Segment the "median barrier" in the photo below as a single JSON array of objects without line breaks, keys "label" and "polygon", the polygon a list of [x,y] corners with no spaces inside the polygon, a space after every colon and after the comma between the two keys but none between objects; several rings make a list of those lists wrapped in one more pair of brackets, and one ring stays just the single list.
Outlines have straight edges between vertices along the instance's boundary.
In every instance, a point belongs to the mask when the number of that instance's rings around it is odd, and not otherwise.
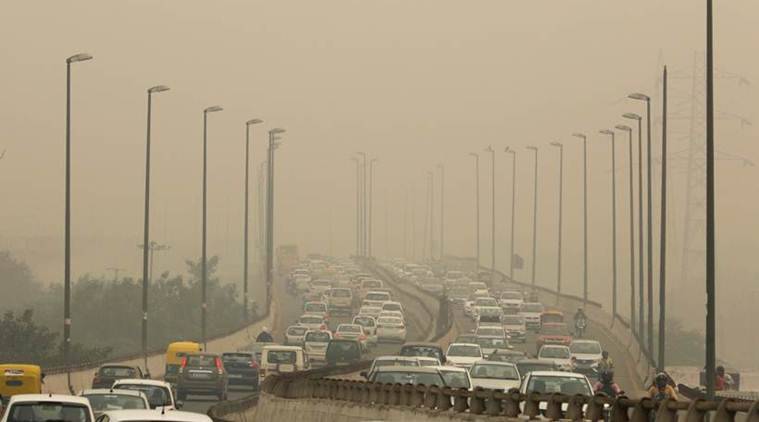
[{"label": "median barrier", "polygon": [[[363,381],[323,378],[307,372],[271,376],[263,383],[257,407],[245,414],[229,415],[223,421],[236,421],[249,420],[254,416],[259,420],[275,421],[297,419],[313,421],[355,421],[371,419],[400,421],[453,420],[479,420],[482,416],[490,420],[518,420],[543,418],[550,420],[608,420],[621,422],[636,421],[645,422],[656,419],[668,422],[680,419],[690,422],[703,422],[708,414],[713,422],[734,422],[737,417],[748,422],[759,422],[759,401],[742,401],[731,399],[716,401],[697,400],[692,402],[667,400],[658,402],[647,398],[635,399],[624,397],[613,399],[601,394],[589,396],[556,393],[544,394],[539,393],[523,394],[514,388],[508,392],[478,388],[473,391],[425,385],[380,384]],[[322,372],[331,376],[337,375],[332,371]]]}]

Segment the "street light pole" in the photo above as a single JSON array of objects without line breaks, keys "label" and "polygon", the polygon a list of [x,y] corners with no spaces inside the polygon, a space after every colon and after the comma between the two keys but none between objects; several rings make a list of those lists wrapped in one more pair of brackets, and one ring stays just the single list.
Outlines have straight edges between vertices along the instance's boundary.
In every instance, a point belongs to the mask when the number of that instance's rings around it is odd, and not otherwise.
[{"label": "street light pole", "polygon": [[667,92],[667,67],[665,66],[663,72],[662,134],[662,161],[661,184],[661,204],[660,227],[660,242],[659,307],[659,320],[658,357],[657,362],[659,371],[664,371],[665,367],[666,318],[666,218],[667,188]]},{"label": "street light pole", "polygon": [[356,154],[360,155],[362,159],[360,166],[360,242],[360,251],[359,255],[362,257],[366,257],[367,253],[367,229],[366,225],[367,219],[367,212],[366,208],[367,202],[367,154],[364,152],[357,152]]},{"label": "street light pole", "polygon": [[583,205],[583,225],[584,229],[583,244],[583,306],[587,305],[588,297],[588,231],[587,218],[588,214],[587,203],[587,135],[580,133],[574,133],[573,136],[583,139],[583,166],[584,170],[583,175],[583,198],[584,196]]},{"label": "street light pole", "polygon": [[513,282],[514,278],[514,259],[515,253],[514,249],[515,241],[515,214],[516,206],[515,208],[516,188],[516,151],[507,147],[504,152],[512,155],[512,187],[511,210],[510,245],[509,277]]},{"label": "street light pole", "polygon": [[617,244],[616,227],[616,165],[615,136],[615,132],[611,130],[601,130],[600,133],[610,135],[611,137],[611,151],[612,173],[612,286],[612,324],[614,323],[614,319],[618,316],[617,307],[617,255],[616,248]]},{"label": "street light pole", "polygon": [[635,323],[635,262],[634,239],[634,217],[633,174],[633,149],[632,128],[627,125],[615,125],[615,129],[627,132],[628,136],[629,146],[628,156],[629,162],[628,164],[629,170],[629,233],[630,271],[630,327],[634,334],[636,334]]},{"label": "street light pole", "polygon": [[147,103],[146,148],[145,183],[144,212],[143,243],[143,269],[142,292],[142,350],[144,361],[144,366],[147,371],[148,315],[148,280],[149,264],[148,245],[150,245],[149,232],[150,204],[150,190],[151,128],[152,106],[152,94],[166,91],[170,88],[160,85],[152,87],[147,90]]},{"label": "street light pole", "polygon": [[533,197],[534,201],[533,208],[533,228],[532,251],[532,266],[531,283],[534,288],[536,282],[536,270],[537,252],[536,248],[537,234],[537,208],[538,200],[537,202],[538,186],[538,148],[533,146],[528,146],[527,149],[533,150],[535,153],[534,180],[534,193]]},{"label": "street light pole", "polygon": [[639,253],[638,265],[639,281],[639,301],[638,330],[639,342],[643,342],[645,337],[644,320],[644,280],[643,263],[644,259],[643,254],[644,243],[643,226],[643,176],[642,165],[643,161],[642,148],[642,117],[634,113],[625,113],[622,117],[637,121],[638,127],[638,207],[638,231],[639,245],[638,249]]},{"label": "street light pole", "polygon": [[[68,367],[70,362],[69,361],[71,318],[70,312],[71,308],[71,252],[70,248],[71,244],[71,209],[70,205],[71,191],[71,121],[71,64],[92,59],[92,55],[81,53],[66,58],[66,131],[65,140],[66,144],[65,149],[65,229],[64,252],[65,256],[64,271],[64,335],[63,344],[64,364]],[[71,375],[70,370],[67,370],[67,382],[70,390],[72,389],[71,384]]]},{"label": "street light pole", "polygon": [[491,279],[491,283],[495,281],[495,258],[496,254],[495,247],[496,243],[495,234],[495,218],[496,214],[495,212],[496,208],[495,203],[495,151],[491,146],[489,146],[484,150],[491,153],[491,229],[491,271],[490,275]]},{"label": "street light pole", "polygon": [[202,292],[201,296],[201,336],[203,344],[203,349],[207,351],[207,117],[209,113],[221,111],[224,110],[219,106],[214,106],[204,109],[203,116],[203,169],[202,192],[202,245],[201,268],[201,288]]},{"label": "street light pole", "polygon": [[274,253],[273,249],[274,235],[274,165],[275,150],[280,144],[276,141],[280,139],[278,135],[285,132],[285,129],[276,128],[269,131],[268,148],[268,162],[267,211],[267,241],[266,274],[266,287],[267,305],[271,303],[271,288],[273,281],[273,257]]},{"label": "street light pole", "polygon": [[476,212],[476,255],[477,263],[477,271],[479,271],[480,259],[480,201],[479,164],[479,155],[473,152],[469,154],[474,157],[475,161],[475,168],[476,200],[475,198],[476,204],[475,208]]},{"label": "street light pole", "polygon": [[558,241],[557,264],[557,293],[561,294],[562,278],[562,234],[563,212],[563,144],[558,142],[552,142],[551,145],[555,147],[559,148],[559,182],[558,215]]},{"label": "street light pole", "polygon": [[252,119],[246,122],[245,157],[244,202],[244,245],[243,280],[244,299],[243,316],[245,321],[249,321],[249,279],[248,275],[249,257],[249,243],[248,239],[249,233],[249,162],[250,126],[262,123],[262,119]]},{"label": "street light pole", "polygon": [[372,158],[369,163],[369,178],[368,187],[369,191],[368,196],[368,243],[368,252],[367,254],[370,259],[373,255],[372,249],[373,243],[373,198],[374,176],[374,163],[378,161],[378,158]]},{"label": "street light pole", "polygon": [[356,223],[356,245],[355,254],[357,257],[360,256],[360,215],[361,211],[360,204],[360,162],[358,158],[354,156],[350,159],[356,163]]},{"label": "street light pole", "polygon": [[444,216],[445,202],[444,198],[445,188],[445,168],[443,164],[438,164],[437,166],[440,170],[440,211],[439,234],[440,240],[440,245],[439,249],[440,259],[442,260],[444,256]]},{"label": "street light pole", "polygon": [[651,143],[651,102],[650,97],[644,94],[636,93],[629,95],[629,98],[646,102],[647,140],[647,303],[648,331],[647,344],[649,359],[653,359],[653,259],[653,249],[652,196],[652,165],[651,154],[652,150]]},{"label": "street light pole", "polygon": [[706,351],[705,355],[707,399],[714,399],[716,354],[716,305],[715,242],[715,184],[714,180],[715,174],[714,162],[715,158],[714,143],[714,89],[713,66],[713,0],[707,0],[706,11],[707,26],[706,31],[706,246],[706,285],[707,303],[706,326]]}]

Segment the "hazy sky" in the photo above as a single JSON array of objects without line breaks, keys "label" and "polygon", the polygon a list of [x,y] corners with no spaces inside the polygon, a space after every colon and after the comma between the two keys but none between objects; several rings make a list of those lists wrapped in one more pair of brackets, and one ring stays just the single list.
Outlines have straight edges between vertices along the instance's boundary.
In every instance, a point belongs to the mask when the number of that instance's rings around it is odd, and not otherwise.
[{"label": "hazy sky", "polygon": [[[209,116],[209,253],[222,255],[221,273],[231,281],[240,281],[244,121],[257,116],[267,124],[254,130],[253,175],[263,156],[264,129],[281,126],[288,129],[277,157],[277,243],[297,242],[303,250],[348,254],[354,249],[354,167],[349,157],[357,150],[378,157],[375,193],[375,252],[401,255],[405,191],[414,206],[420,256],[426,172],[442,162],[446,167],[446,252],[466,256],[474,252],[473,164],[470,150],[482,153],[482,257],[490,264],[490,163],[483,150],[490,143],[497,149],[497,265],[506,266],[511,168],[503,150],[507,145],[518,149],[517,252],[530,263],[532,168],[526,145],[541,147],[537,278],[541,284],[555,283],[557,152],[548,141],[565,142],[565,287],[578,293],[581,279],[581,148],[571,132],[589,133],[591,286],[594,297],[607,302],[611,276],[610,143],[596,131],[622,122],[621,113],[645,111],[639,103],[624,99],[629,92],[644,91],[656,98],[656,78],[665,63],[673,71],[673,114],[690,114],[691,80],[695,53],[704,49],[704,6],[688,0],[590,1],[325,0],[321,1],[74,0],[63,2],[5,1],[0,8],[0,44],[3,60],[0,82],[0,150],[8,150],[0,165],[0,244],[28,261],[42,281],[59,281],[63,266],[63,209],[65,57],[81,51],[94,55],[94,61],[73,65],[73,269],[75,276],[119,266],[134,276],[141,268],[136,245],[141,242],[144,173],[146,88],[163,83],[173,89],[154,98],[152,238],[173,248],[161,256],[160,269],[182,270],[182,260],[200,254],[200,207],[202,108],[219,103],[226,111]],[[757,297],[756,230],[758,170],[733,161],[718,162],[720,294],[738,312],[722,314],[728,322],[749,310]],[[702,324],[702,283],[683,284],[680,279],[685,162],[682,158],[689,122],[673,119],[671,136],[670,273],[674,312]],[[759,30],[759,4],[753,0],[718,2],[716,26],[717,64],[720,69],[759,82],[755,46]],[[626,314],[628,287],[627,140],[617,137],[620,307]],[[727,119],[717,122],[719,149],[759,162],[755,128]],[[751,118],[757,114],[757,90],[727,78],[717,80],[718,105],[724,112]],[[740,338],[735,330],[721,339],[728,342]],[[657,132],[654,155],[660,156]]]}]

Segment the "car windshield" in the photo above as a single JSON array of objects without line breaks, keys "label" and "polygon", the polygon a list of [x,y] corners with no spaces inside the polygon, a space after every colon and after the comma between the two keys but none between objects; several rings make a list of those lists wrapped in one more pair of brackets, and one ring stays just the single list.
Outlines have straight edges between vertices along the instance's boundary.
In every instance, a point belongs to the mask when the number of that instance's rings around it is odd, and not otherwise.
[{"label": "car windshield", "polygon": [[306,342],[328,342],[332,339],[329,333],[325,331],[317,332],[312,332],[307,333],[305,337]]},{"label": "car windshield", "polygon": [[401,372],[378,372],[374,378],[374,382],[383,383],[389,383],[394,384],[398,383],[403,384],[412,384],[416,385],[419,384],[430,385],[445,386],[445,382],[439,374],[435,373],[402,372]]},{"label": "car windshield", "polygon": [[506,300],[523,300],[523,295],[519,292],[503,292],[501,295],[501,299]]},{"label": "car windshield", "polygon": [[168,388],[161,386],[134,384],[119,384],[113,386],[114,388],[131,390],[142,391],[148,399],[151,408],[155,408],[161,406],[172,406],[171,395]]},{"label": "car windshield", "polygon": [[332,289],[330,295],[333,297],[350,297],[352,292],[348,289]]},{"label": "car windshield", "polygon": [[267,353],[267,362],[270,364],[295,364],[296,360],[296,352],[289,350],[269,350]]},{"label": "car windshield", "polygon": [[90,422],[90,413],[87,407],[81,404],[54,402],[30,402],[28,403],[20,403],[12,405],[8,411],[7,422]]},{"label": "car windshield", "polygon": [[503,338],[489,337],[480,337],[476,339],[476,343],[482,348],[506,348],[508,344]]},{"label": "car windshield", "polygon": [[555,370],[555,366],[553,362],[520,362],[516,362],[519,373],[523,375],[535,371],[550,371]]},{"label": "car windshield", "polygon": [[138,396],[114,393],[107,394],[86,394],[82,396],[88,399],[94,411],[99,412],[124,409],[146,409],[146,405],[144,399]]},{"label": "car windshield", "polygon": [[216,366],[216,361],[217,357],[212,355],[191,355],[187,357],[186,366],[191,367],[212,367]]},{"label": "car windshield", "polygon": [[293,336],[301,336],[305,334],[305,332],[309,329],[306,327],[296,326],[292,326],[287,329],[287,334]]},{"label": "car windshield", "polygon": [[579,394],[588,396],[592,394],[587,382],[583,378],[564,376],[531,376],[527,388],[527,392],[550,393],[561,393],[569,395],[574,395]]},{"label": "car windshield", "polygon": [[376,324],[375,323],[373,319],[369,317],[355,317],[353,321],[356,325],[357,324],[367,327],[372,327]]},{"label": "car windshield", "polygon": [[565,324],[560,324],[558,325],[543,325],[541,329],[541,334],[545,335],[564,336],[568,335],[567,328]]},{"label": "car windshield", "polygon": [[386,301],[390,299],[389,295],[385,293],[368,293],[366,297],[367,300],[378,301]]},{"label": "car windshield", "polygon": [[522,312],[533,313],[542,313],[544,309],[543,305],[539,303],[526,303],[522,305],[521,310]]},{"label": "car windshield", "polygon": [[441,374],[447,386],[453,388],[465,388],[467,389],[472,388],[468,378],[466,373],[462,371],[452,371],[440,370]]},{"label": "car windshield", "polygon": [[448,350],[447,355],[451,356],[474,357],[478,357],[482,356],[481,351],[479,346],[469,345],[451,345]]},{"label": "car windshield", "polygon": [[375,359],[374,365],[375,367],[396,366],[411,366],[416,367],[421,366],[417,360],[409,359],[396,359],[390,358],[388,359]]},{"label": "car windshield", "polygon": [[491,306],[497,306],[497,301],[493,298],[488,298],[477,298],[474,305],[483,307],[486,306],[490,307]]},{"label": "car windshield", "polygon": [[504,325],[522,325],[524,322],[524,318],[520,316],[506,315],[502,316],[502,321]]},{"label": "car windshield", "polygon": [[543,347],[540,351],[539,356],[542,358],[551,358],[566,359],[570,358],[570,351],[568,348],[560,347]]},{"label": "car windshield", "polygon": [[402,347],[400,353],[401,356],[415,356],[432,357],[440,359],[442,355],[442,351],[438,348],[429,346],[418,345],[420,346],[410,346]]},{"label": "car windshield", "polygon": [[222,361],[226,363],[248,363],[253,360],[252,354],[244,353],[224,353],[222,356]]},{"label": "car windshield", "polygon": [[378,324],[382,325],[393,326],[399,326],[404,324],[400,318],[388,317],[382,317],[378,319]]},{"label": "car windshield", "polygon": [[322,318],[317,316],[304,316],[299,319],[300,323],[307,324],[319,324],[323,322]]},{"label": "car windshield", "polygon": [[510,365],[486,364],[476,364],[471,368],[470,375],[475,378],[503,379],[516,380],[520,379],[519,374],[516,368]]},{"label": "car windshield", "polygon": [[328,348],[328,352],[330,353],[339,352],[337,353],[352,352],[358,350],[358,344],[354,341],[336,341],[334,340],[329,343]]},{"label": "car windshield", "polygon": [[104,377],[132,378],[138,378],[138,373],[136,369],[129,367],[116,367],[111,366],[100,368],[98,375]]},{"label": "car windshield", "polygon": [[326,309],[326,305],[322,304],[310,303],[305,305],[304,310],[306,312],[326,312],[327,308]]},{"label": "car windshield", "polygon": [[400,311],[402,310],[400,304],[394,303],[387,303],[383,305],[382,310],[385,311]]},{"label": "car windshield", "polygon": [[585,354],[601,354],[602,350],[600,344],[595,342],[574,342],[570,344],[570,349],[572,353]]}]

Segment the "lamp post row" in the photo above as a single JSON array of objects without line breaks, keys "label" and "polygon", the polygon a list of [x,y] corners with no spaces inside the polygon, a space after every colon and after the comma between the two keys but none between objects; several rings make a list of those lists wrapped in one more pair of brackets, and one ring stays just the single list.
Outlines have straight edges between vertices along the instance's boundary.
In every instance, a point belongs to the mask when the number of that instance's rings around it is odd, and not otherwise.
[{"label": "lamp post row", "polygon": [[[72,324],[71,313],[71,96],[71,64],[92,60],[92,55],[81,53],[66,58],[66,118],[65,141],[65,195],[64,230],[64,317],[63,356],[66,367],[70,362],[71,328]],[[149,255],[151,242],[150,237],[151,142],[152,130],[153,95],[170,90],[166,85],[157,85],[147,89],[146,144],[144,202],[142,274],[142,291],[141,344],[144,364],[147,368],[148,332],[148,292],[150,281]],[[202,228],[201,251],[201,340],[205,348],[207,336],[207,212],[207,150],[208,114],[224,110],[219,105],[203,109]],[[245,156],[244,239],[243,287],[244,291],[244,318],[249,318],[248,274],[249,188],[250,126],[263,122],[259,119],[253,119],[246,122]],[[67,382],[71,390],[71,373],[67,370]],[[273,186],[272,169],[270,164],[270,186]],[[270,134],[285,132],[281,129],[274,129]],[[271,246],[269,242],[268,254],[271,262]],[[273,234],[272,227],[266,228]],[[271,275],[267,268],[267,276]]]}]

